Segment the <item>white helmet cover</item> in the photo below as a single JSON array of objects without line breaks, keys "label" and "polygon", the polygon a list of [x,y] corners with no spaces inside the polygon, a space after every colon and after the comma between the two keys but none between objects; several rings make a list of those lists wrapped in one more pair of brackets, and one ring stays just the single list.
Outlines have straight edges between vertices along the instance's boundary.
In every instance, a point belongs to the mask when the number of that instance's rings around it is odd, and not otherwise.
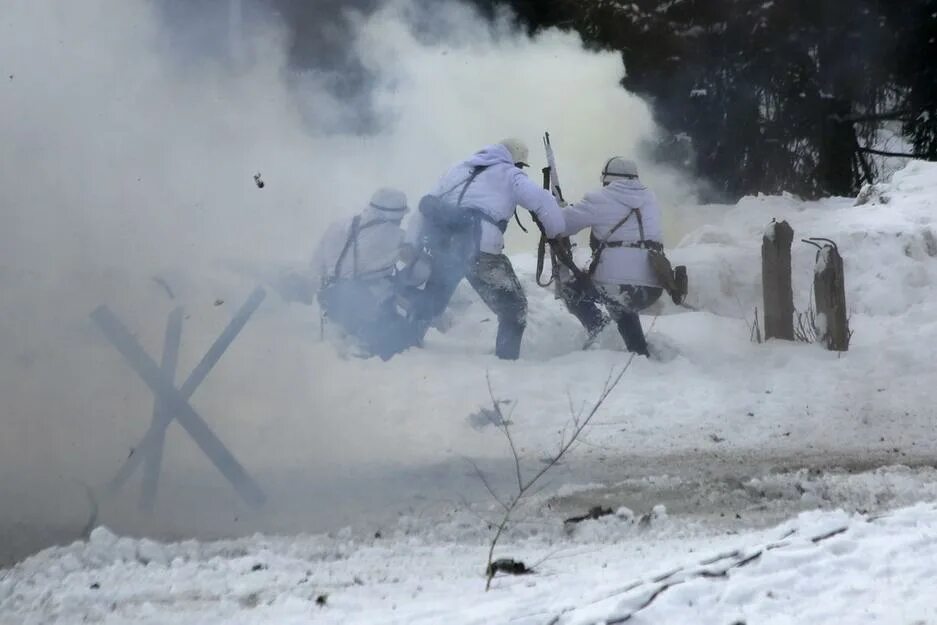
[{"label": "white helmet cover", "polygon": [[404,192],[391,188],[379,188],[372,196],[370,200],[370,206],[375,209],[394,216],[402,216],[408,211],[407,198]]},{"label": "white helmet cover", "polygon": [[528,158],[529,160],[529,150],[527,146],[522,140],[514,138],[507,138],[500,142],[509,152],[514,163],[521,167],[529,167]]},{"label": "white helmet cover", "polygon": [[633,161],[619,156],[615,156],[608,159],[603,168],[601,175],[601,180],[603,184],[607,184],[614,178],[638,178],[637,164]]}]

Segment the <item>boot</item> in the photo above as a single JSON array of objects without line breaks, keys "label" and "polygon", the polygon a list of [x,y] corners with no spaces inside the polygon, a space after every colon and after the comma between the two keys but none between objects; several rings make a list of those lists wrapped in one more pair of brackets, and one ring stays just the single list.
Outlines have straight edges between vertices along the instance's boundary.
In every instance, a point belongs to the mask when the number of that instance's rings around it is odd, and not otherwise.
[{"label": "boot", "polygon": [[641,326],[639,314],[632,312],[627,312],[619,318],[617,323],[619,331],[626,345],[627,351],[649,357],[648,346]]}]

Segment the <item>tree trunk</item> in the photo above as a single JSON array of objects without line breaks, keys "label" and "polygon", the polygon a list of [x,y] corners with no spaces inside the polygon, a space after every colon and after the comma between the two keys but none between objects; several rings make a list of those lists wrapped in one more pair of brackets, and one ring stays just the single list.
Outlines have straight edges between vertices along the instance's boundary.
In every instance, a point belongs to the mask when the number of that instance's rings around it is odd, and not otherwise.
[{"label": "tree trunk", "polygon": [[823,192],[837,196],[852,196],[855,191],[854,153],[857,146],[855,131],[852,122],[844,120],[852,113],[849,100],[836,99],[828,101],[820,129],[821,133],[818,158],[818,177]]},{"label": "tree trunk", "polygon": [[762,246],[762,267],[765,331],[765,339],[777,338],[791,341],[794,339],[793,320],[794,311],[791,276],[791,246],[793,238],[793,229],[786,221],[776,222],[772,221],[765,233]]}]

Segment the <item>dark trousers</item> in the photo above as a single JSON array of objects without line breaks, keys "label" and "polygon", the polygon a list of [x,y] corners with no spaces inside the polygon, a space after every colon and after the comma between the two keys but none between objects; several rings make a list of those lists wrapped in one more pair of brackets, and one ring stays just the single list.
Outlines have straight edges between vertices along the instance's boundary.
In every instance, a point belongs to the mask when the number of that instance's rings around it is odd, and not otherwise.
[{"label": "dark trousers", "polygon": [[560,286],[560,295],[567,308],[580,322],[591,336],[599,332],[607,321],[598,304],[603,304],[611,317],[615,322],[629,352],[649,356],[647,344],[638,313],[656,302],[662,294],[663,288],[629,285],[595,285],[600,297],[598,301],[574,281]]},{"label": "dark trousers", "polygon": [[488,307],[495,313],[498,319],[498,327],[495,352],[499,358],[513,360],[518,358],[523,334],[526,326],[527,301],[521,285],[508,258],[504,255],[480,253],[466,265],[442,259],[434,264],[431,276],[424,288],[418,304],[416,316],[423,321],[423,334],[430,322],[444,311],[459,283],[464,276]]},{"label": "dark trousers", "polygon": [[584,327],[591,338],[600,332],[610,320],[596,304],[594,297],[590,297],[585,293],[586,289],[581,287],[570,277],[569,281],[559,282],[558,291],[559,297],[564,303],[567,309]]},{"label": "dark trousers", "polygon": [[433,258],[430,276],[422,289],[413,289],[411,297],[414,303],[414,317],[424,323],[424,331],[428,328],[430,323],[445,311],[458,285],[465,276],[468,270],[465,263],[444,259]]},{"label": "dark trousers", "polygon": [[519,356],[522,337],[526,326],[527,306],[526,296],[509,260],[505,255],[480,253],[467,274],[468,281],[492,312],[496,313],[498,320],[498,326],[495,353],[499,359],[516,360]]}]

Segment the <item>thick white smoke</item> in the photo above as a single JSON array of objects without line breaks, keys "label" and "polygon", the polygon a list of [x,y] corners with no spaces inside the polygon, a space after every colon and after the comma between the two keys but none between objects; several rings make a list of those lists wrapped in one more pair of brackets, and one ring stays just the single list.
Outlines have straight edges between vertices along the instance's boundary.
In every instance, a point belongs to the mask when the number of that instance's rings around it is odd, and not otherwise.
[{"label": "thick white smoke", "polygon": [[[166,315],[177,304],[187,308],[179,377],[185,376],[268,266],[306,261],[326,223],[359,209],[378,185],[405,189],[413,203],[452,162],[509,134],[531,143],[534,176],[540,176],[539,138],[545,129],[553,135],[565,188],[572,198],[596,185],[601,164],[612,154],[631,154],[656,131],[647,105],[618,86],[623,70],[618,54],[587,52],[575,35],[551,31],[531,39],[513,29],[506,18],[491,25],[457,2],[432,3],[432,8],[394,0],[368,16],[358,16],[349,46],[375,79],[368,87],[380,132],[360,135],[348,131],[349,104],[329,91],[329,76],[288,67],[286,29],[274,18],[247,11],[233,58],[197,54],[179,45],[157,4],[144,0],[85,0],[78,2],[6,0],[0,8],[0,394],[3,398],[0,443],[0,486],[17,505],[0,505],[0,525],[35,514],[67,516],[60,496],[75,478],[98,486],[109,478],[146,427],[150,395],[88,321],[88,312],[104,302],[126,321],[153,356],[158,357]],[[452,437],[444,420],[416,434],[386,420],[398,444],[363,440],[355,434],[365,390],[346,378],[353,365],[322,361],[331,351],[308,352],[318,327],[310,309],[284,311],[268,302],[199,392],[196,402],[231,446],[257,470],[302,470],[314,463],[417,453],[428,439],[447,441]],[[168,464],[179,468],[178,480],[189,470],[212,471],[178,432],[170,439]],[[669,198],[675,198],[673,176],[646,168],[646,178]],[[259,171],[266,184],[258,190],[252,176]],[[533,242],[515,238],[514,250]]]}]

